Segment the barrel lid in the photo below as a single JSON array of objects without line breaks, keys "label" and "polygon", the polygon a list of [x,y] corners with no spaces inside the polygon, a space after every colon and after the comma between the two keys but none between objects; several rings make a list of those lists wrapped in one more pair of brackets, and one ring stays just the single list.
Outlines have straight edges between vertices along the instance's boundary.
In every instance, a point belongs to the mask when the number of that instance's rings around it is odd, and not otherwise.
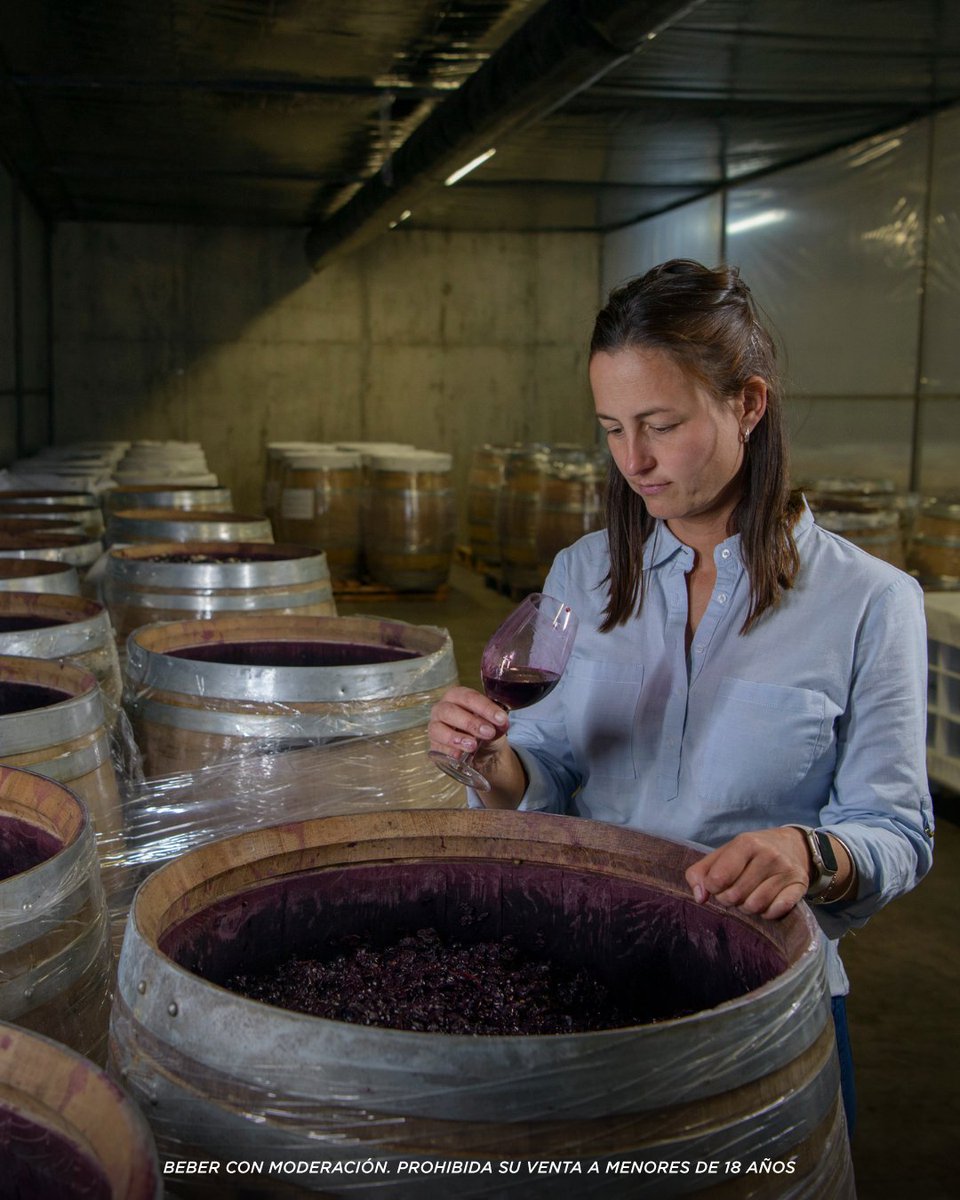
[{"label": "barrel lid", "polygon": [[960,497],[953,496],[945,497],[925,497],[922,501],[920,507],[922,514],[956,520],[960,519]]},{"label": "barrel lid", "polygon": [[438,472],[449,471],[452,467],[452,455],[447,453],[415,450],[408,453],[375,454],[370,456],[370,466],[377,471],[433,471]]},{"label": "barrel lid", "polygon": [[293,452],[287,456],[287,462],[292,466],[306,469],[347,468],[359,467],[361,463],[361,454],[333,448],[313,451],[306,453]]}]

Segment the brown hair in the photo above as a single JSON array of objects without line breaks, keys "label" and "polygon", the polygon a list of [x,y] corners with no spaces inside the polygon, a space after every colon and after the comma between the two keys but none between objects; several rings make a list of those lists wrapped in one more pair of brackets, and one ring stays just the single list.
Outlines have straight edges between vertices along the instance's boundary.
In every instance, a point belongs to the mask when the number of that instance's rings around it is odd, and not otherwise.
[{"label": "brown hair", "polygon": [[[768,389],[766,413],[751,433],[741,470],[741,497],[732,515],[730,532],[741,534],[741,552],[750,582],[751,604],[741,632],[745,634],[794,582],[800,564],[791,529],[801,509],[801,497],[791,495],[782,407],[782,387],[774,341],[760,319],[755,301],[734,267],[720,266],[712,270],[692,260],[672,259],[614,290],[595,320],[589,356],[635,348],[660,350],[722,400],[736,396],[753,375],[765,379]],[[643,598],[643,546],[656,525],[642,501],[611,462],[606,497],[607,528],[610,548],[609,597],[600,629],[603,633],[628,620],[641,606]]]}]

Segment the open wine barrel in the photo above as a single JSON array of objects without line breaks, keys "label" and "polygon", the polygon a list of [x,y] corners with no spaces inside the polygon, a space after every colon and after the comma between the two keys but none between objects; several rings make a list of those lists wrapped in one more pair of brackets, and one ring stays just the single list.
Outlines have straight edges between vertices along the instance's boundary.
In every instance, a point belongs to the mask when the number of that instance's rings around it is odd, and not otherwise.
[{"label": "open wine barrel", "polygon": [[51,660],[68,659],[95,676],[105,696],[112,705],[120,706],[122,687],[119,663],[113,628],[106,609],[96,601],[50,594],[0,591],[0,655],[14,655]]},{"label": "open wine barrel", "polygon": [[36,521],[44,521],[49,527],[69,525],[76,525],[85,533],[94,538],[100,538],[104,531],[104,522],[100,506],[93,497],[89,497],[87,504],[44,505],[29,503],[17,504],[5,498],[5,493],[0,492],[0,518],[5,524],[9,523],[29,521],[32,528],[37,528]]},{"label": "open wine barrel", "polygon": [[274,542],[270,521],[262,516],[200,510],[136,508],[115,510],[110,514],[107,527],[107,539],[109,543],[132,544],[170,542]]},{"label": "open wine barrel", "polygon": [[321,551],[301,546],[247,542],[186,542],[112,548],[107,559],[103,591],[118,638],[123,638],[143,624],[180,619],[197,619],[243,612],[298,613],[302,615],[335,616],[336,610],[326,558]]},{"label": "open wine barrel", "polygon": [[246,752],[290,749],[307,741],[388,737],[391,745],[383,761],[372,757],[369,770],[382,773],[397,756],[427,749],[426,728],[431,706],[456,679],[456,665],[449,633],[439,629],[377,619],[266,615],[216,616],[204,621],[181,621],[142,626],[128,638],[127,703],[148,776],[196,770]]},{"label": "open wine barrel", "polygon": [[80,594],[79,578],[75,569],[69,564],[39,559],[20,559],[0,557],[0,591],[37,592],[76,596]]},{"label": "open wine barrel", "polygon": [[[577,1197],[744,1196],[715,1175],[609,1174],[606,1162],[772,1160],[789,1167],[789,1195],[797,1200],[852,1200],[854,1192],[822,947],[814,920],[804,905],[773,923],[714,905],[695,905],[682,876],[696,850],[597,822],[493,810],[390,813],[294,823],[208,844],[159,869],[140,887],[127,924],[111,1021],[111,1062],[149,1114],[162,1154],[182,1157],[396,1162],[420,1156],[449,1161],[598,1161],[598,1173],[577,1178]],[[290,1011],[237,994],[233,976],[274,969],[291,958],[319,959],[391,945],[430,929],[446,942],[488,945],[510,938],[530,961],[548,959],[569,971],[585,970],[627,1003],[635,1023],[546,1035],[431,1033]],[[556,1198],[558,1183],[526,1173],[456,1181],[456,1194]],[[452,1180],[443,1174],[370,1179],[376,1195],[449,1198]],[[304,1174],[297,1183],[328,1195],[355,1194],[334,1175]],[[783,1174],[763,1181],[751,1195],[784,1196]],[[260,1177],[257,1196],[284,1195],[285,1181]],[[370,985],[375,996],[396,981],[385,977]],[[470,992],[470,979],[451,979],[452,986]]]},{"label": "open wine barrel", "polygon": [[116,850],[122,839],[123,825],[121,803],[112,761],[102,694],[94,675],[71,664],[28,657],[4,656],[0,658],[0,765],[19,767],[62,783],[80,796],[89,809],[104,850]]},{"label": "open wine barrel", "polygon": [[161,1200],[163,1189],[152,1133],[134,1104],[100,1068],[86,1058],[49,1039],[0,1022],[0,1143],[3,1147],[2,1195],[25,1200]]},{"label": "open wine barrel", "polygon": [[8,557],[62,562],[74,566],[82,583],[90,568],[104,552],[100,539],[91,539],[88,535],[69,531],[65,528],[47,531],[34,529],[28,531],[12,530],[0,520],[0,557]]},{"label": "open wine barrel", "polygon": [[101,1063],[105,1063],[113,963],[94,832],[87,810],[78,797],[62,785],[28,771],[0,766],[0,1018],[43,1034]]},{"label": "open wine barrel", "polygon": [[153,484],[118,487],[105,492],[102,497],[104,513],[108,515],[116,511],[126,509],[160,508],[191,511],[200,510],[211,512],[233,512],[232,494],[229,488],[216,486],[188,487],[171,486],[163,487]]}]

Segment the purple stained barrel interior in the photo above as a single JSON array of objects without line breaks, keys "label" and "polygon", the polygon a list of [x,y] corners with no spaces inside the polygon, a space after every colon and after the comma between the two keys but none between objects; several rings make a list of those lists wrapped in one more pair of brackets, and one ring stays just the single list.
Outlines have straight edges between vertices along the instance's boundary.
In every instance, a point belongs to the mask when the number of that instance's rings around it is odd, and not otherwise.
[{"label": "purple stained barrel interior", "polygon": [[0,1104],[0,1195],[6,1200],[111,1200],[112,1191],[108,1177],[99,1164],[73,1142],[22,1113]]},{"label": "purple stained barrel interior", "polygon": [[54,834],[29,823],[0,813],[0,881],[28,870],[51,858],[63,848],[63,844]]},{"label": "purple stained barrel interior", "polygon": [[43,629],[65,624],[63,618],[55,618],[32,615],[21,615],[0,615],[0,633],[8,633]]},{"label": "purple stained barrel interior", "polygon": [[71,699],[71,694],[57,689],[34,684],[0,680],[0,717],[47,707]]},{"label": "purple stained barrel interior", "polygon": [[788,963],[772,943],[741,919],[649,886],[611,876],[545,865],[485,860],[442,861],[333,868],[276,880],[222,900],[171,928],[161,939],[160,949],[180,965],[219,986],[238,973],[265,973],[294,957],[329,959],[361,946],[385,947],[424,928],[436,929],[444,940],[464,943],[497,941],[509,935],[524,955],[568,969],[584,968],[608,988],[613,998],[629,996],[629,1011],[644,1013],[647,1020],[660,1020],[709,1008],[753,990],[782,973]]},{"label": "purple stained barrel interior", "polygon": [[265,640],[256,642],[222,643],[209,643],[167,651],[174,657],[195,661],[244,666],[271,667],[308,667],[313,668],[378,664],[401,661],[418,657],[418,652],[388,645],[296,640]]},{"label": "purple stained barrel interior", "polygon": [[253,550],[243,552],[231,551],[207,551],[196,553],[188,551],[129,556],[125,561],[177,564],[240,564],[285,561],[293,557],[290,553],[276,552],[266,548],[263,553]]}]

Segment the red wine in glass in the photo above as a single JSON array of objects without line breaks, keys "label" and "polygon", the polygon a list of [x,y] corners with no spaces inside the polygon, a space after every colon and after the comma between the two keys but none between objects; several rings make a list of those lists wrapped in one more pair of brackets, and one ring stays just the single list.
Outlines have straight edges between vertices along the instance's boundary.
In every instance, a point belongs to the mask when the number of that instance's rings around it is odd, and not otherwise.
[{"label": "red wine in glass", "polygon": [[[527,597],[494,633],[484,649],[481,666],[481,678],[484,693],[507,712],[533,705],[548,695],[559,682],[573,646],[579,619],[562,601],[537,592]],[[432,750],[429,755],[439,768],[459,781],[479,791],[490,791],[490,784],[473,763],[474,752],[456,756]]]}]

